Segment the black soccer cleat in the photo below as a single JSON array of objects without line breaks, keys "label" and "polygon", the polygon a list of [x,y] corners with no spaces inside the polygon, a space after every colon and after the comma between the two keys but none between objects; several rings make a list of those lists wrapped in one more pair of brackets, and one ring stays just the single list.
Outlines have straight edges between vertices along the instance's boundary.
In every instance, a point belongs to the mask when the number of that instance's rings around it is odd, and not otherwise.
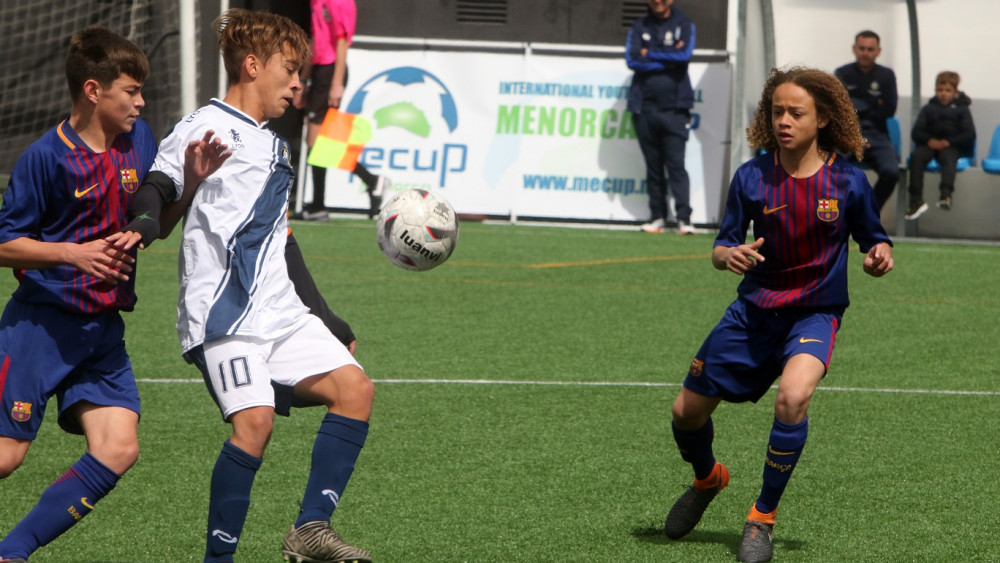
[{"label": "black soccer cleat", "polygon": [[754,521],[747,521],[744,528],[743,539],[738,552],[737,561],[747,563],[761,563],[771,561],[773,552],[772,547],[773,525],[762,522]]},{"label": "black soccer cleat", "polygon": [[689,487],[675,503],[668,513],[665,523],[665,534],[672,539],[678,539],[686,535],[698,524],[711,501],[716,497],[718,493],[728,485],[729,479],[728,468],[717,462],[708,480],[715,476],[716,485],[706,488],[699,488],[697,482]]}]

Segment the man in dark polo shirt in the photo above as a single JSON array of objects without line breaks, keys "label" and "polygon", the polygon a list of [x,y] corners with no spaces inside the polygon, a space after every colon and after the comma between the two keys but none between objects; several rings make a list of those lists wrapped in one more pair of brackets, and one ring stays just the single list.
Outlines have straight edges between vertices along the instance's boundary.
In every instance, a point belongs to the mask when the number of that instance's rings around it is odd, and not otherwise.
[{"label": "man in dark polo shirt", "polygon": [[898,99],[895,73],[889,68],[874,62],[881,52],[880,39],[875,31],[863,30],[856,35],[853,51],[857,60],[837,68],[835,74],[846,86],[858,115],[863,136],[869,141],[862,160],[876,172],[878,177],[874,187],[877,203],[880,210],[891,195],[900,177],[899,166],[899,156],[888,135],[887,119],[895,115]]}]

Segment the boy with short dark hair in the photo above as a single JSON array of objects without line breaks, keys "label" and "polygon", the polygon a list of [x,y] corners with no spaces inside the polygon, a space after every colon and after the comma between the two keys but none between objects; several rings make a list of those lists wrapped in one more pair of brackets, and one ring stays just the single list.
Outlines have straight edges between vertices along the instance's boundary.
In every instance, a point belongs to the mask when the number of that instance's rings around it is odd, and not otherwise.
[{"label": "boy with short dark hair", "polygon": [[936,159],[941,168],[940,195],[936,207],[950,211],[957,172],[957,163],[961,155],[971,150],[974,145],[976,134],[970,110],[971,100],[965,93],[958,90],[960,78],[957,72],[943,71],[936,76],[936,94],[920,111],[912,129],[911,136],[915,145],[910,157],[909,201],[905,219],[916,220],[929,208],[923,199],[923,184],[925,168],[932,159]]},{"label": "boy with short dark hair", "polygon": [[139,395],[124,341],[124,324],[119,311],[131,311],[136,303],[133,272],[139,233],[127,229],[129,203],[153,162],[157,146],[149,127],[137,118],[144,103],[141,90],[150,68],[145,54],[130,41],[105,28],[93,26],[72,35],[64,68],[73,105],[69,117],[32,144],[15,164],[0,212],[0,265],[12,268],[19,282],[0,319],[0,461],[0,479],[19,468],[39,430],[49,399],[58,397],[58,424],[67,432],[86,436],[87,452],[45,491],[33,509],[0,542],[0,561],[26,561],[31,554],[69,529],[107,495],[138,458]]}]

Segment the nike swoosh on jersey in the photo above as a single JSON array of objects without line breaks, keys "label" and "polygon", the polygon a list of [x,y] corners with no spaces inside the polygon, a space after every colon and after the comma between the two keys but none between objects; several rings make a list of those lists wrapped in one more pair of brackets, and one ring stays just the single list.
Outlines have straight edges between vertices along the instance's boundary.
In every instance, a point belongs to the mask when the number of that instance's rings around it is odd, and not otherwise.
[{"label": "nike swoosh on jersey", "polygon": [[78,199],[94,189],[98,187],[99,183],[96,183],[82,191],[78,188],[75,191],[75,195]]},{"label": "nike swoosh on jersey", "polygon": [[763,213],[764,215],[768,215],[776,212],[782,209],[787,207],[787,204],[774,208],[770,208],[770,209],[765,206]]},{"label": "nike swoosh on jersey", "polygon": [[800,336],[799,343],[808,343],[813,342],[820,343],[824,342],[822,340],[814,339],[808,339]]}]

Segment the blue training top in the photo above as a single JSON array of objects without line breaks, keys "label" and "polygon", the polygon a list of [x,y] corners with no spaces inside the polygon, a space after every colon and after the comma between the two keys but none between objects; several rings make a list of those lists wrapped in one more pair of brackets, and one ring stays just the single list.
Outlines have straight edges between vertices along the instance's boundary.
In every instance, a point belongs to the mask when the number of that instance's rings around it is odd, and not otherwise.
[{"label": "blue training top", "polygon": [[844,84],[851,98],[853,104],[857,112],[862,130],[874,129],[888,135],[886,120],[895,115],[898,102],[898,95],[895,75],[891,68],[876,64],[868,73],[863,72],[855,61],[835,69],[835,74]]},{"label": "blue training top", "polygon": [[[634,22],[627,36],[625,54],[627,66],[635,72],[629,91],[627,110],[633,113],[680,109],[692,109],[694,104],[694,93],[688,73],[688,67],[696,42],[695,24],[690,18],[675,8],[671,8],[671,12],[668,18],[655,18],[651,12]],[[642,49],[648,50],[644,57],[641,53]]]},{"label": "blue training top", "polygon": [[758,156],[740,167],[731,182],[724,214],[715,246],[735,247],[746,243],[746,234],[752,220],[754,240],[763,236],[765,244],[757,251],[766,259],[746,273],[738,288],[739,295],[761,308],[812,307],[846,308],[849,304],[847,265],[849,237],[853,237],[864,253],[880,242],[892,244],[881,223],[874,193],[864,173],[835,152],[831,153],[817,173],[807,178],[793,178],[785,172],[775,152]]},{"label": "blue training top", "polygon": [[[134,194],[152,165],[156,152],[156,143],[148,124],[138,119],[130,132],[117,134],[110,149],[102,154],[91,151],[66,120],[47,132],[24,152],[15,165],[0,210],[0,244],[22,237],[45,242],[67,242],[82,243],[106,237],[118,232],[128,223],[127,211]],[[69,265],[38,270],[14,270],[20,284],[12,296],[28,303],[54,305],[70,312],[91,314],[119,310],[131,311],[136,303],[134,271],[127,282],[113,284],[101,281]]]}]

